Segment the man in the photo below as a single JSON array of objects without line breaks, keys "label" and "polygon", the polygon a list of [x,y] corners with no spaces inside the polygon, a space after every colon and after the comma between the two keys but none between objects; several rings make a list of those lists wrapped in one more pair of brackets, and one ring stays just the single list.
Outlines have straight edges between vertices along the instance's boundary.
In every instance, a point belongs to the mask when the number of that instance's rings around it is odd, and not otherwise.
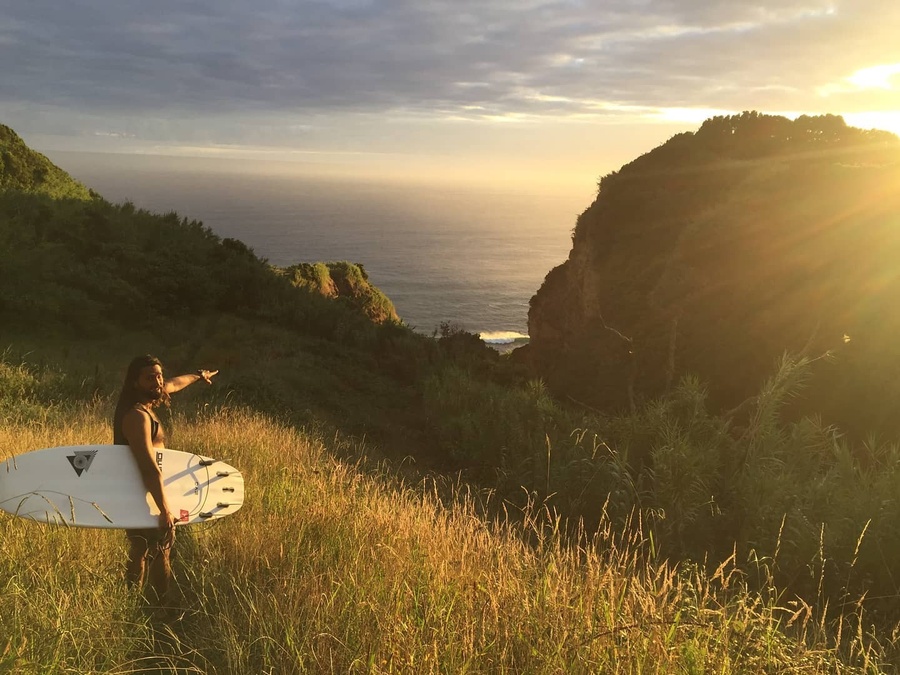
[{"label": "man", "polygon": [[175,520],[169,510],[163,490],[161,472],[155,460],[155,448],[165,448],[166,437],[154,409],[161,405],[168,406],[171,394],[201,380],[209,384],[218,371],[199,370],[192,374],[181,375],[167,380],[163,378],[163,369],[160,360],[149,355],[135,357],[129,365],[116,408],[113,422],[114,444],[130,445],[147,490],[160,510],[158,529],[126,530],[130,546],[126,577],[135,587],[142,588],[146,569],[149,561],[150,582],[157,602],[163,603],[171,582],[170,550],[175,540]]}]

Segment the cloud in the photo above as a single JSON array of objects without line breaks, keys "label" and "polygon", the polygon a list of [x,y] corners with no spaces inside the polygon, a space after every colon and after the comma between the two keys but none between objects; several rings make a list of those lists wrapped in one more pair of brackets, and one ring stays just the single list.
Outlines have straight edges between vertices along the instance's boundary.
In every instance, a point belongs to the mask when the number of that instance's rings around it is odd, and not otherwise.
[{"label": "cloud", "polygon": [[[900,4],[893,0],[769,0],[745,4],[724,0],[312,0],[210,0],[182,1],[86,0],[77,3],[31,0],[0,8],[0,61],[5,65],[0,91],[0,114],[28,110],[82,120],[76,126],[95,120],[94,132],[111,128],[142,137],[178,136],[194,142],[214,141],[235,132],[266,139],[276,137],[285,124],[309,126],[286,133],[300,137],[316,124],[315,117],[348,114],[431,116],[460,119],[527,119],[537,116],[620,116],[638,109],[802,110],[864,68],[900,62],[900,47],[893,30],[900,22]],[[842,91],[841,104],[859,110],[858,92]]]},{"label": "cloud", "polygon": [[98,131],[93,134],[98,137],[121,138],[133,138],[135,134],[126,133],[122,132],[108,131]]}]

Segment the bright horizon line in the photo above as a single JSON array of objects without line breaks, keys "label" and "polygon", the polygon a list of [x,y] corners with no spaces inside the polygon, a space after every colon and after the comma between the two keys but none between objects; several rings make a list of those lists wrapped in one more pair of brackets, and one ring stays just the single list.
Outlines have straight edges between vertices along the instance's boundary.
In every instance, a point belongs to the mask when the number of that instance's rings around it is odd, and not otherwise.
[{"label": "bright horizon line", "polygon": [[[407,157],[421,154],[401,151],[316,149],[235,143],[184,144],[174,143],[168,144],[155,143],[146,146],[106,150],[73,150],[69,148],[50,148],[51,151],[95,152],[101,154],[152,155],[171,157],[188,157],[200,159],[253,159],[290,162],[295,158],[340,157],[352,158],[385,157]],[[744,111],[707,108],[676,107],[653,109],[634,107],[634,111],[647,111],[629,119],[597,114],[579,114],[549,119],[537,116],[489,117],[478,120],[445,118],[440,121],[474,124],[533,125],[566,123],[623,126],[655,126],[671,124],[693,124],[698,126],[711,117],[737,115]],[[878,129],[900,135],[900,111],[881,110],[844,113],[806,112],[798,111],[760,112],[767,115],[782,116],[792,120],[803,115],[815,116],[829,114],[840,115],[849,126],[865,129]],[[132,135],[109,131],[94,131],[91,137],[139,140]],[[620,111],[625,112],[629,108],[623,107]]]},{"label": "bright horizon line", "polygon": [[[236,172],[262,171],[276,175],[314,175],[334,179],[377,178],[386,182],[441,182],[461,184],[477,184],[496,188],[526,186],[560,192],[595,190],[598,178],[651,150],[678,132],[697,130],[702,122],[711,117],[737,115],[742,111],[672,107],[633,116],[601,116],[599,127],[615,127],[634,136],[629,140],[616,138],[595,142],[593,148],[585,146],[585,129],[597,121],[581,116],[540,120],[517,120],[504,123],[480,122],[496,128],[487,138],[492,142],[466,149],[463,142],[456,148],[446,142],[475,121],[457,124],[444,120],[427,129],[427,135],[444,142],[432,152],[429,144],[409,145],[398,142],[399,149],[372,147],[360,140],[355,148],[309,147],[305,148],[239,143],[153,143],[111,132],[95,132],[92,137],[46,136],[34,147],[45,154],[76,153],[164,160],[205,162],[203,167],[214,171],[226,168]],[[840,114],[849,126],[870,129],[881,129],[900,135],[900,112],[875,111]],[[762,113],[794,119],[803,114],[820,116],[823,112],[779,111]],[[85,148],[85,138],[96,138],[97,146]],[[523,142],[535,144],[525,153],[519,152]],[[413,131],[423,131],[421,118]],[[232,163],[253,162],[250,166]]]}]

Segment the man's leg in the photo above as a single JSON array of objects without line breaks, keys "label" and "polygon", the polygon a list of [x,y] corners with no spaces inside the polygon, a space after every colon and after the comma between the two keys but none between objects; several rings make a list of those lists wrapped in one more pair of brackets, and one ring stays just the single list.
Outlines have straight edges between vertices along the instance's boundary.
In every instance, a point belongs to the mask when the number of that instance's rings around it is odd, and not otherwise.
[{"label": "man's leg", "polygon": [[145,563],[148,552],[148,541],[145,530],[126,530],[126,534],[129,542],[129,549],[128,560],[126,568],[126,579],[129,584],[139,589],[143,586],[145,567]]},{"label": "man's leg", "polygon": [[154,600],[162,606],[167,598],[172,578],[172,574],[170,558],[170,547],[165,547],[157,543],[152,553],[152,557],[149,564],[150,566],[149,574],[151,587],[155,596]]}]

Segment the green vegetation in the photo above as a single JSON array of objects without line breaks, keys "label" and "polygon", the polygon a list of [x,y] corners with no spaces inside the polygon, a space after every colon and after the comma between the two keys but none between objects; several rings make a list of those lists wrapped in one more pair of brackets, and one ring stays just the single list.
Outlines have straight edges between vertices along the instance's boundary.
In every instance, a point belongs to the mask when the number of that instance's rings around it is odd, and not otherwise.
[{"label": "green vegetation", "polygon": [[802,415],[817,415],[861,440],[871,433],[900,437],[900,420],[893,410],[900,391],[894,372],[900,367],[900,352],[895,348],[900,319],[895,307],[900,285],[896,262],[900,256],[900,139],[889,133],[854,129],[835,116],[787,118],[750,113],[707,120],[696,132],[680,134],[601,179],[596,201],[577,219],[570,258],[550,273],[530,304],[528,357],[555,397],[571,397],[600,410],[626,409],[669,392],[683,376],[697,376],[707,385],[712,410],[728,410],[756,393],[782,352],[815,356],[841,346],[841,359],[814,370],[814,380],[793,407]]},{"label": "green vegetation", "polygon": [[[377,330],[355,302],[336,303],[304,287],[296,288],[285,275],[276,273],[241,242],[231,239],[221,240],[197,221],[189,221],[173,213],[159,215],[136,209],[131,204],[113,205],[97,197],[89,201],[51,199],[43,195],[11,191],[0,192],[0,320],[11,328],[42,322],[43,326],[82,335],[107,335],[122,326],[145,327],[166,319],[226,312],[293,326],[307,334],[364,341],[373,339]],[[377,298],[373,290],[362,309],[377,305]]]},{"label": "green vegetation", "polygon": [[745,160],[781,160],[800,156],[807,161],[825,158],[830,163],[834,161],[835,153],[845,152],[847,157],[865,158],[868,162],[879,156],[882,161],[895,162],[900,140],[893,133],[879,130],[864,130],[848,126],[842,117],[828,114],[819,116],[801,115],[792,120],[782,116],[761,114],[755,111],[746,111],[738,115],[713,117],[706,120],[696,132],[686,132],[676,135],[660,146],[601,178],[597,185],[601,192],[608,189],[621,180],[677,167],[684,171],[707,170],[711,162],[727,169],[722,163],[730,161],[737,164]]},{"label": "green vegetation", "polygon": [[390,299],[376,287],[369,283],[369,278],[362,264],[354,264],[346,262],[319,263],[300,263],[284,268],[274,268],[277,274],[287,276],[294,286],[310,289],[327,297],[336,297],[344,301],[350,306],[361,311],[372,320],[379,323],[390,320],[396,322],[400,320]]},{"label": "green vegetation", "polygon": [[9,189],[25,191],[41,194],[57,199],[67,198],[85,200],[90,198],[89,191],[42,155],[31,150],[13,130],[0,123],[0,190]]},{"label": "green vegetation", "polygon": [[127,363],[135,353],[155,352],[173,373],[204,367],[222,368],[215,387],[179,393],[168,424],[172,447],[226,458],[247,473],[248,503],[235,518],[181,530],[177,568],[184,616],[168,625],[143,609],[122,583],[123,537],[114,532],[67,531],[0,516],[0,672],[423,672],[803,672],[879,672],[900,663],[894,644],[900,539],[892,526],[900,516],[900,448],[876,437],[859,442],[795,407],[822,371],[848,358],[844,349],[823,358],[787,355],[766,369],[772,375],[739,405],[723,411],[699,379],[685,375],[657,397],[635,397],[629,411],[599,410],[552,393],[523,366],[446,323],[429,339],[372,309],[390,307],[357,264],[335,263],[272,268],[238,240],[220,240],[199,222],[107,203],[8,190],[0,192],[0,381],[0,458],[53,445],[110,442],[110,413]]},{"label": "green vegetation", "polygon": [[[652,541],[634,518],[623,528],[605,520],[594,534],[564,533],[564,524],[539,503],[529,502],[512,517],[487,518],[492,503],[486,495],[427,479],[401,483],[391,471],[371,467],[363,458],[369,450],[355,440],[294,428],[238,405],[178,406],[171,425],[182,450],[227,457],[245,473],[250,497],[241,512],[216,524],[180,529],[175,567],[181,596],[177,612],[146,610],[121,580],[126,546],[121,532],[43,526],[9,517],[0,518],[0,643],[0,671],[20,673],[77,673],[190,672],[207,674],[264,672],[441,673],[671,672],[780,673],[878,672],[885,652],[870,632],[863,609],[853,606],[843,614],[843,632],[836,638],[821,608],[783,597],[767,574],[772,561],[758,560],[749,566],[764,577],[762,588],[751,591],[734,558],[707,572],[695,565],[672,565],[654,554]],[[77,399],[66,374],[3,361],[2,380],[17,383],[12,406],[29,405],[32,413],[7,419],[0,429],[0,445],[9,455],[58,444],[105,442],[109,435],[110,398]]]}]

